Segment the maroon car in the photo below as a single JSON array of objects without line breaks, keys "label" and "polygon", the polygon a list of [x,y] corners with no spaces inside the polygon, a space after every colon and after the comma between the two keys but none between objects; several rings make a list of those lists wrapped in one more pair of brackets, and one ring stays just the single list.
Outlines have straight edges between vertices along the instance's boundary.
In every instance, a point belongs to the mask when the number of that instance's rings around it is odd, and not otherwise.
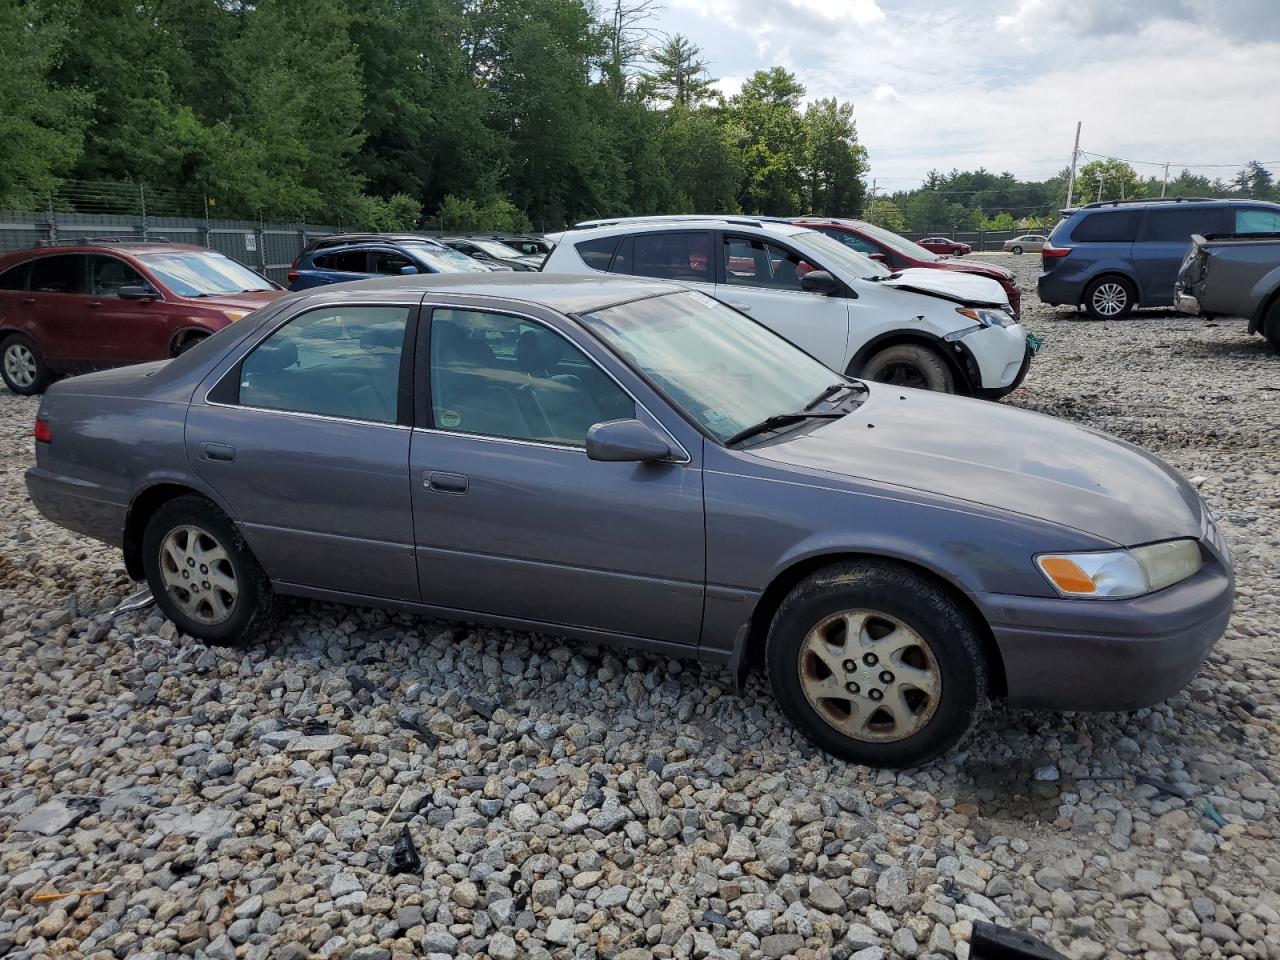
[{"label": "maroon car", "polygon": [[823,233],[895,270],[910,268],[936,268],[985,276],[1001,283],[1016,314],[1020,314],[1021,292],[1014,274],[1007,269],[996,265],[967,260],[958,260],[940,256],[890,231],[863,221],[845,219],[799,218],[792,222]]},{"label": "maroon car", "polygon": [[961,256],[967,255],[972,252],[972,245],[942,237],[929,237],[916,242],[920,246],[934,253],[942,255]]},{"label": "maroon car", "polygon": [[205,247],[165,243],[94,243],[84,242],[23,250],[0,257],[0,375],[11,390],[20,394],[37,394],[56,375],[172,357],[285,292],[280,287],[232,259]]}]

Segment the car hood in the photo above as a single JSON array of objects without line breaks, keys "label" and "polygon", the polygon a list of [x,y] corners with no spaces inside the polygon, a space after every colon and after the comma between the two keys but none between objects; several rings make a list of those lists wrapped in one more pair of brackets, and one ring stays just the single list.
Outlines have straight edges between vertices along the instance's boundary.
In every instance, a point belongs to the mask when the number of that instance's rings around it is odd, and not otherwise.
[{"label": "car hood", "polygon": [[1012,271],[995,265],[975,262],[970,260],[950,259],[942,259],[935,262],[935,267],[955,272],[971,274],[988,277],[998,281],[1011,281],[1015,278]]},{"label": "car hood", "polygon": [[232,309],[252,311],[287,294],[286,290],[267,290],[261,291],[212,295],[198,298],[197,302],[203,305]]},{"label": "car hood", "polygon": [[749,449],[750,454],[780,466],[863,479],[980,504],[1073,528],[1109,542],[1129,546],[1180,537],[1200,537],[1203,507],[1196,491],[1172,467],[1140,448],[1087,427],[991,402],[869,383],[870,392],[864,403],[846,416],[780,441]]},{"label": "car hood", "polygon": [[878,282],[882,285],[938,297],[965,304],[998,306],[1008,303],[1008,298],[1000,284],[994,280],[974,273],[928,268],[911,268],[899,272]]}]

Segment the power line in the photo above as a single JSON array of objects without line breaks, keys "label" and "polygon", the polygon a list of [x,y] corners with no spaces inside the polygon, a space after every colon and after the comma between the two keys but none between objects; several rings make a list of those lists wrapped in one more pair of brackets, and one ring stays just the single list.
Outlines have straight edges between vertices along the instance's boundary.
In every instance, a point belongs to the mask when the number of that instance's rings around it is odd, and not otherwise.
[{"label": "power line", "polygon": [[[1130,164],[1146,165],[1163,167],[1167,166],[1191,169],[1208,168],[1218,168],[1241,169],[1256,161],[1246,161],[1237,163],[1190,163],[1171,161],[1156,161],[1134,160],[1082,150],[1079,150],[1081,155],[1102,159],[1113,160]],[[1262,166],[1280,165],[1280,160],[1275,161],[1257,161]]]}]

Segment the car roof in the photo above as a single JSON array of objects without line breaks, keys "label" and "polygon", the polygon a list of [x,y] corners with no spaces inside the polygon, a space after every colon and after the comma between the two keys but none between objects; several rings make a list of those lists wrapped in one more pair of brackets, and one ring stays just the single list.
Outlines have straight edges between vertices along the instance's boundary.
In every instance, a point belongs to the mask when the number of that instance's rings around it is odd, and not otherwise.
[{"label": "car roof", "polygon": [[[686,287],[669,282],[642,278],[511,272],[427,274],[382,277],[341,284],[340,294],[377,293],[433,292],[493,298],[544,306],[564,314],[577,314],[636,300],[687,291]],[[333,291],[332,287],[313,288],[317,297]]]},{"label": "car roof", "polygon": [[759,220],[748,218],[698,216],[696,217],[632,218],[604,223],[596,226],[577,227],[567,231],[561,238],[561,242],[577,243],[582,240],[598,237],[647,232],[722,228],[737,232],[756,233],[765,236],[778,236],[789,237],[807,231],[810,227],[781,220]]},{"label": "car roof", "polygon": [[155,241],[151,242],[136,241],[132,242],[95,242],[91,241],[83,241],[50,243],[5,253],[4,259],[16,259],[30,255],[94,253],[122,253],[132,255],[152,253],[194,252],[220,253],[218,251],[199,245]]}]

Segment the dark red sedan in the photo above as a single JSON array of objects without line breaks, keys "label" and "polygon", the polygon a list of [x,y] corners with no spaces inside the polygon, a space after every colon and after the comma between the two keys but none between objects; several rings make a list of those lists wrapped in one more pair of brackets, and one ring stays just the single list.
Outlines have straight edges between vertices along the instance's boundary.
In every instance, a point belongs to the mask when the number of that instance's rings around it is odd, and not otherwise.
[{"label": "dark red sedan", "polygon": [[972,245],[942,237],[931,237],[917,241],[918,245],[936,254],[954,256],[964,256],[972,252]]},{"label": "dark red sedan", "polygon": [[0,257],[0,375],[10,390],[20,394],[37,394],[57,375],[172,357],[285,292],[280,287],[236,261],[207,248],[183,244],[82,242],[23,250]]},{"label": "dark red sedan", "polygon": [[1004,289],[1015,312],[1020,314],[1021,291],[1014,274],[1007,269],[996,265],[969,260],[961,260],[940,256],[929,250],[892,232],[863,221],[846,219],[800,218],[792,222],[823,233],[895,270],[910,268],[935,268],[984,276],[999,282]]}]

